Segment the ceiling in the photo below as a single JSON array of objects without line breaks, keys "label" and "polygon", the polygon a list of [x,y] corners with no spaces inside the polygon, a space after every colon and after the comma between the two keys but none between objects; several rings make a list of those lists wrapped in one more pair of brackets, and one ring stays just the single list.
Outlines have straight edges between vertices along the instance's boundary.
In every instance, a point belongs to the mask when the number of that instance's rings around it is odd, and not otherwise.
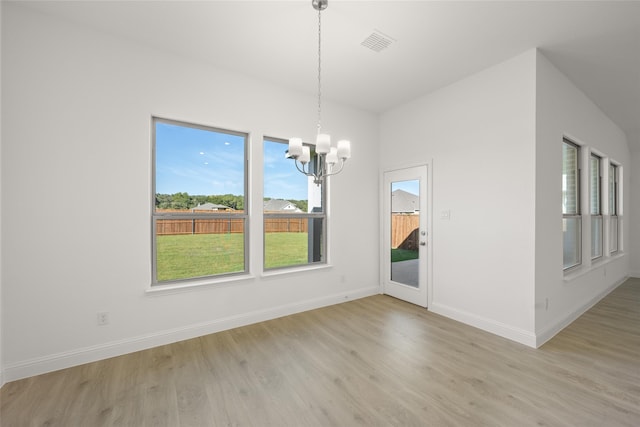
[{"label": "ceiling", "polygon": [[[329,6],[322,14],[322,97],[373,112],[381,112],[438,89],[536,46],[614,121],[626,132],[634,148],[640,149],[640,1],[466,1],[401,1],[329,0]],[[50,1],[21,1],[28,7],[132,40],[302,92],[315,94],[317,89],[317,12],[311,7],[311,0],[267,1]],[[376,53],[360,44],[376,30],[394,41],[388,48]]]}]

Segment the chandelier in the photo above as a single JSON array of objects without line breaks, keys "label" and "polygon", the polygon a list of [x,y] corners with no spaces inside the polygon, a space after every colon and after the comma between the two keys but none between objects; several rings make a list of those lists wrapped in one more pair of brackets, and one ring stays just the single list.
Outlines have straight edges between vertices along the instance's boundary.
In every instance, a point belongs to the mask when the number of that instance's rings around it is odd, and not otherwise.
[{"label": "chandelier", "polygon": [[297,169],[308,177],[312,177],[316,185],[320,185],[326,177],[340,173],[346,161],[351,155],[351,150],[350,141],[346,140],[341,140],[336,144],[332,146],[330,134],[322,133],[321,124],[321,48],[321,11],[327,8],[328,4],[328,0],[312,0],[312,5],[314,9],[318,11],[318,94],[317,110],[318,112],[317,131],[317,135],[314,155],[312,156],[309,146],[303,145],[302,139],[296,137],[289,139],[288,157],[293,158]]}]

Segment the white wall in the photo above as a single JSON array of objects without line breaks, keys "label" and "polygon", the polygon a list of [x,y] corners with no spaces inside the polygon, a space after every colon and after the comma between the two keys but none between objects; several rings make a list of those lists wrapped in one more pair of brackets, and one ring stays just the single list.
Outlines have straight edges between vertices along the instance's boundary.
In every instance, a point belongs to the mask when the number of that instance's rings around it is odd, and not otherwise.
[{"label": "white wall", "polygon": [[[2,102],[0,102],[0,388],[4,383],[3,345],[3,312],[2,285],[3,281],[2,260],[2,214],[2,177],[3,173],[2,168],[2,129],[5,129],[2,125]],[[0,101],[2,98],[2,59],[0,55]],[[3,16],[4,2],[0,2],[0,23],[2,23]],[[0,25],[0,51],[1,53],[2,39],[2,25]]]},{"label": "white wall", "polygon": [[[380,160],[382,172],[422,163],[433,163],[433,226],[431,244],[433,255],[433,274],[431,310],[531,346],[535,345],[533,304],[534,296],[534,264],[535,80],[535,51],[532,50],[386,113],[381,117],[381,137]],[[451,210],[451,220],[441,219],[440,211]]]},{"label": "white wall", "polygon": [[[631,167],[629,150],[624,133],[609,119],[578,89],[539,52],[537,63],[536,137],[537,141],[536,162],[536,332],[539,346],[581,314],[615,287],[628,275],[629,267],[628,261],[630,212],[628,207]],[[563,274],[561,202],[562,189],[561,185],[562,159],[561,143],[564,134],[621,164],[623,168],[623,252],[616,257],[605,257],[600,263],[590,266],[590,242],[589,223],[585,217],[583,231],[583,261],[585,266],[567,277]],[[587,200],[587,185],[583,185],[583,199]],[[586,181],[586,169],[582,177]]]},{"label": "white wall", "polygon": [[638,133],[629,137],[629,141],[634,141],[638,146],[631,150],[631,157],[630,188],[635,190],[629,192],[631,199],[628,204],[630,212],[630,218],[628,225],[630,230],[629,235],[630,263],[630,271],[629,275],[635,277],[640,277],[640,195],[637,189],[640,189],[640,131]]},{"label": "white wall", "polygon": [[[311,140],[315,130],[314,95],[298,94],[79,27],[32,12],[18,5],[4,3],[3,88],[3,127],[2,186],[4,326],[3,345],[6,380],[11,380],[84,362],[378,292],[378,247],[378,179],[378,136],[376,115],[328,103],[323,110],[323,125],[336,136],[350,136],[354,153],[341,176],[334,177],[330,195],[330,254],[333,266],[322,270],[261,277],[260,267],[261,235],[252,235],[252,279],[178,292],[154,294],[145,293],[150,283],[150,205],[151,169],[150,116],[155,115],[252,133],[252,175],[261,176],[261,134],[286,138],[295,134]],[[96,312],[109,311],[111,324],[97,327]],[[255,206],[261,207],[261,182],[251,193]],[[260,231],[259,221],[251,221],[251,232]]]}]

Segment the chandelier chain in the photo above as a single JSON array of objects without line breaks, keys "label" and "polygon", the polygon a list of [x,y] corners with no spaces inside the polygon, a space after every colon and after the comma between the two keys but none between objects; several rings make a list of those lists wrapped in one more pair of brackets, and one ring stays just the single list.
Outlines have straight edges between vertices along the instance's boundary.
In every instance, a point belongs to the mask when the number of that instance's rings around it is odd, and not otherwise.
[{"label": "chandelier chain", "polygon": [[318,119],[317,128],[318,126],[317,133],[320,134],[321,132],[321,88],[322,90],[321,83],[321,24],[321,11],[322,10],[318,9]]},{"label": "chandelier chain", "polygon": [[318,11],[318,34],[317,93],[317,113],[318,117],[317,126],[317,136],[314,150],[308,145],[303,144],[302,139],[297,137],[289,139],[289,147],[285,157],[293,159],[297,170],[308,177],[313,179],[313,183],[319,186],[330,176],[335,175],[341,172],[345,163],[351,156],[351,145],[349,140],[341,140],[332,145],[330,136],[322,133],[321,117],[322,111],[322,84],[321,80],[322,72],[322,33],[321,11],[327,8],[328,0],[312,0],[312,7]]}]

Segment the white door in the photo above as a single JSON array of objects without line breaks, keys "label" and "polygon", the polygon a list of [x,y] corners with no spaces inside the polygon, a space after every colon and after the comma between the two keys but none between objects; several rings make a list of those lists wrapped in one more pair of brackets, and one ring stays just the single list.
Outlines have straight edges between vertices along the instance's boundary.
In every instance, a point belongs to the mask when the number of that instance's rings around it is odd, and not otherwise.
[{"label": "white door", "polygon": [[428,165],[385,172],[383,178],[383,244],[382,257],[383,293],[423,307],[428,306],[428,292],[430,256],[429,231],[430,227],[428,179]]}]

